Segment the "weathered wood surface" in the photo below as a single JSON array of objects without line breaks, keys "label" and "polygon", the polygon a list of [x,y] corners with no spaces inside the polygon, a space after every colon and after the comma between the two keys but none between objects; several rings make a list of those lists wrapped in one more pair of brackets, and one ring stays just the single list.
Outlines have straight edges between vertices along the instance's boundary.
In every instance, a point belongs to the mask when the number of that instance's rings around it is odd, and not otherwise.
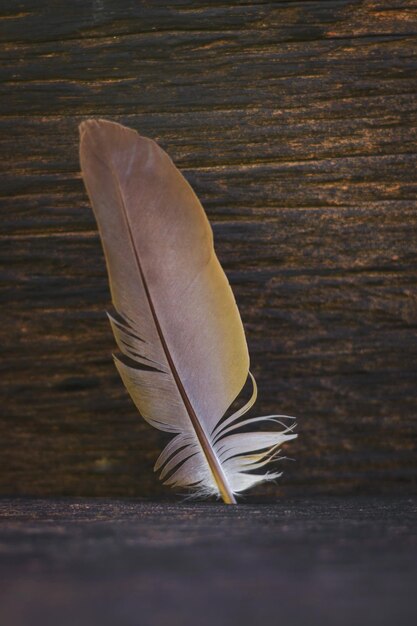
[{"label": "weathered wood surface", "polygon": [[113,500],[0,500],[0,608],[1,624],[17,626],[157,626],[251,626],[255,623],[296,626],[351,626],[355,624],[370,626],[415,626],[417,619],[415,584],[417,577],[416,501],[409,498],[325,498],[318,496],[272,505],[229,507],[219,504],[175,504]]},{"label": "weathered wood surface", "polygon": [[2,413],[0,427],[0,493],[160,496],[166,492],[151,471],[164,437],[139,420],[110,360],[114,344],[104,311],[110,305],[106,273],[96,228],[79,175],[77,124],[87,116],[103,116],[125,123],[158,140],[193,184],[213,224],[217,251],[235,291],[248,336],[254,371],[260,386],[259,413],[274,411],[299,415],[300,438],[285,450],[296,462],[284,461],[281,487],[270,487],[268,493],[416,490],[416,260],[417,12],[412,0],[269,2],[132,2],[127,0],[23,1],[1,3],[1,49],[0,152],[4,170],[0,184],[2,207],[1,256]]}]

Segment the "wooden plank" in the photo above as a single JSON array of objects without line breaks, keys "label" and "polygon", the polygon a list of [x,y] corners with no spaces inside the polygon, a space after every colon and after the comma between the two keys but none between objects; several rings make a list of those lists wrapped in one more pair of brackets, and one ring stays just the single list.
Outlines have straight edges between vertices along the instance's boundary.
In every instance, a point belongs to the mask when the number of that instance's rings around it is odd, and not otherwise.
[{"label": "wooden plank", "polygon": [[260,414],[276,411],[298,415],[300,437],[284,451],[298,461],[281,463],[285,473],[280,485],[258,493],[416,490],[415,442],[417,427],[415,410],[417,181],[415,175],[417,120],[417,13],[412,1],[200,2],[153,3],[106,0],[70,3],[25,0],[18,5],[2,1],[0,133],[0,152],[4,166],[0,192],[2,202],[1,275],[3,373],[0,384],[5,397],[0,425],[1,493],[104,495],[164,495],[151,468],[165,437],[139,420],[111,364],[114,345],[104,312],[109,306],[108,282],[95,224],[79,175],[77,125],[87,116],[103,116],[125,123],[158,140],[184,172],[200,197],[214,227],[216,248],[232,284],[243,316],[260,393],[256,409]]},{"label": "wooden plank", "polygon": [[130,626],[193,626],[232,625],[251,626],[255,622],[318,626],[323,624],[383,626],[414,626],[417,618],[417,605],[414,591],[417,572],[415,519],[417,511],[416,499],[408,497],[324,497],[316,496],[266,505],[233,507],[212,503],[168,503],[110,499],[13,499],[0,501],[0,543],[2,558],[0,566],[0,593],[2,621],[13,626],[88,626],[92,624]]}]

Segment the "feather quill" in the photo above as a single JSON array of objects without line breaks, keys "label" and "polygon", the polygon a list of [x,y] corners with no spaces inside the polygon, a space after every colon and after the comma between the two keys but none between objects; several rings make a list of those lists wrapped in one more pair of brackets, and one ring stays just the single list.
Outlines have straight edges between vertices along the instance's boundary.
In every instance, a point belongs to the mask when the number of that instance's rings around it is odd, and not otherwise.
[{"label": "feather quill", "polygon": [[[258,470],[277,458],[281,444],[295,437],[292,424],[281,431],[239,432],[240,427],[275,422],[282,416],[269,416],[241,419],[256,401],[256,382],[249,372],[249,356],[243,327],[231,288],[214,252],[212,231],[202,206],[192,189],[168,156],[154,141],[138,135],[136,131],[106,120],[87,120],[80,125],[80,157],[83,179],[97,220],[106,260],[112,299],[116,314],[108,316],[120,353],[114,360],[123,382],[144,419],[156,428],[175,434],[158,459],[154,468],[167,485],[189,488],[198,495],[219,495],[227,503],[236,503],[235,495],[260,482],[277,478],[280,474]],[[243,388],[249,374],[253,387],[252,397],[241,409],[224,419],[227,410]]]}]

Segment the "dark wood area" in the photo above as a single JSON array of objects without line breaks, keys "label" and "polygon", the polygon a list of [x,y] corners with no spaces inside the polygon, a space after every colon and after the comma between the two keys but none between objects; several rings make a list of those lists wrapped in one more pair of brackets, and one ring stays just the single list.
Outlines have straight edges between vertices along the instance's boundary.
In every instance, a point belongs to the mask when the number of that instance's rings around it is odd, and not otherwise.
[{"label": "dark wood area", "polygon": [[416,501],[409,498],[361,497],[325,498],[318,496],[269,505],[230,507],[219,504],[169,504],[115,500],[15,500],[0,502],[0,547],[2,557],[0,567],[0,615],[2,624],[17,626],[138,626],[251,626],[255,623],[297,626],[350,626],[354,624],[370,626],[415,626],[417,619],[415,584],[417,577]]},{"label": "dark wood area", "polygon": [[[151,470],[165,438],[140,420],[117,375],[110,356],[115,344],[104,312],[110,305],[104,261],[94,221],[79,174],[77,125],[88,116],[101,116],[124,123],[159,141],[194,186],[213,225],[217,251],[234,289],[245,325],[259,391],[258,414],[277,412],[299,416],[299,438],[283,451],[296,461],[283,461],[281,483],[257,494],[416,492],[417,216],[416,146],[417,124],[417,8],[414,0],[267,2],[89,0],[1,2],[0,98],[1,212],[1,355],[0,492],[6,494],[162,497],[167,492]],[[88,543],[88,525],[63,524],[52,539],[62,550],[53,554],[51,570],[32,587],[33,603],[46,575],[51,576],[79,531]],[[289,556],[280,581],[292,581],[284,607],[297,606],[297,585]],[[102,539],[107,566],[112,562],[112,542],[119,532],[117,523],[110,532],[104,520]],[[232,567],[243,569],[248,586],[255,584],[249,568],[256,567],[256,551]],[[133,592],[135,565],[123,564],[116,550],[114,567],[126,568]],[[214,517],[240,520],[240,513],[214,508]],[[313,570],[301,583],[314,603]],[[128,541],[140,541],[141,526],[132,522]],[[161,520],[157,538],[170,543],[170,532]],[[140,515],[156,520],[159,508],[140,508]],[[183,531],[178,540],[187,552],[194,541]],[[375,546],[374,574],[378,575],[377,536],[367,527]],[[151,534],[140,558],[150,565]],[[272,569],[282,556],[279,548],[268,561]],[[333,612],[336,600],[330,588],[327,599]],[[194,565],[183,565],[185,581]],[[358,592],[367,584],[365,568]],[[45,519],[39,527],[52,536]],[[27,567],[39,567],[28,555]],[[290,523],[286,532],[295,537]]]}]

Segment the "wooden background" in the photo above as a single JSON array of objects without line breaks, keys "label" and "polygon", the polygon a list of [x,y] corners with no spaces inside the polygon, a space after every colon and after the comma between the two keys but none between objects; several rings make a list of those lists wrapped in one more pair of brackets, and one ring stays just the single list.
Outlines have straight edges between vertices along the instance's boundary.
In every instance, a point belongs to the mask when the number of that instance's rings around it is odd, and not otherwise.
[{"label": "wooden background", "polygon": [[1,84],[0,117],[1,165],[1,347],[2,353],[0,447],[0,494],[135,495],[158,497],[172,494],[158,482],[151,469],[164,437],[140,420],[116,373],[111,358],[114,343],[105,314],[110,302],[104,262],[94,220],[79,175],[77,126],[85,117],[100,116],[120,121],[157,140],[168,151],[199,194],[213,226],[217,251],[236,293],[261,394],[255,410],[261,414],[274,411],[299,415],[299,438],[284,450],[296,462],[284,461],[281,485],[258,490],[257,494],[276,494],[416,491],[416,281],[417,187],[416,174],[417,14],[414,0],[267,2],[83,0],[62,1],[26,0],[1,3]]}]

